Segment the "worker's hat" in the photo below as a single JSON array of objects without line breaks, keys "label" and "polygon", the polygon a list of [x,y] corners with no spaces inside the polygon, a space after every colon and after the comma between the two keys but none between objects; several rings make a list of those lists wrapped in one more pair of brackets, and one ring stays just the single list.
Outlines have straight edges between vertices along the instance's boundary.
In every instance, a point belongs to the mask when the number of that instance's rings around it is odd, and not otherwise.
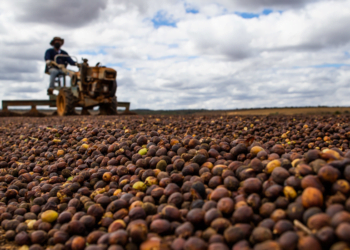
[{"label": "worker's hat", "polygon": [[54,41],[56,40],[60,40],[63,46],[64,42],[64,39],[63,39],[59,37],[55,37],[51,40],[50,45],[54,46],[52,45],[54,45]]}]

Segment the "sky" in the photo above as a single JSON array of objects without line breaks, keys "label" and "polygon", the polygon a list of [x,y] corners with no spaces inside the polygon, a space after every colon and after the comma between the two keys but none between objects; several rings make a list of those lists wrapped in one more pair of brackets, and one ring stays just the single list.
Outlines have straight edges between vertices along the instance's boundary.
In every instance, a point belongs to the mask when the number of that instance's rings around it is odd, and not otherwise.
[{"label": "sky", "polygon": [[117,95],[118,100],[131,102],[131,109],[229,109],[263,107],[308,106],[350,106],[350,0],[246,0],[242,1],[224,0],[117,0],[48,0],[44,1],[28,0],[0,1],[0,100],[31,99],[48,99],[46,94],[50,77],[44,73],[44,54],[54,36],[64,37],[65,43],[62,48],[81,62],[81,58],[88,58],[91,66],[97,63],[116,69],[118,86]]}]

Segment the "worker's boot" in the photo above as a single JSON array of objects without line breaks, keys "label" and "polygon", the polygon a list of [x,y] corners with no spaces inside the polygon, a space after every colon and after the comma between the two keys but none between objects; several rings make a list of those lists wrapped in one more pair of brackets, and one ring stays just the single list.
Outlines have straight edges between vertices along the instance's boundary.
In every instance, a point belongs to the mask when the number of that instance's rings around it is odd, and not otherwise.
[{"label": "worker's boot", "polygon": [[48,96],[49,95],[52,95],[53,93],[53,88],[49,88],[47,91]]}]

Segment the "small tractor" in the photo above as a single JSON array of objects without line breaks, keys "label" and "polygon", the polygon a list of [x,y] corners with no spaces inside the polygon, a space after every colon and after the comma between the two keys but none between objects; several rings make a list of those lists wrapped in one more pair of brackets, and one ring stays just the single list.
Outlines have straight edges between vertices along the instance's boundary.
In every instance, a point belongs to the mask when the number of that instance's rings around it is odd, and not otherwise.
[{"label": "small tractor", "polygon": [[76,72],[66,69],[65,65],[58,65],[56,62],[57,57],[64,56],[66,55],[57,55],[52,63],[63,71],[67,75],[71,76],[71,86],[66,88],[65,79],[63,75],[63,86],[61,86],[60,76],[56,81],[59,85],[53,89],[58,91],[58,95],[49,92],[49,100],[56,100],[57,114],[60,116],[70,115],[75,114],[75,107],[82,107],[82,114],[89,114],[88,110],[92,109],[96,106],[99,106],[101,116],[102,115],[117,115],[117,99],[115,95],[117,88],[117,83],[116,79],[117,75],[117,71],[111,68],[100,66],[98,62],[95,67],[90,67],[87,59],[81,59],[84,61],[78,65],[80,71]]},{"label": "small tractor", "polygon": [[[0,112],[0,116],[47,116],[43,113],[39,112],[36,108],[38,106],[44,106],[57,107],[57,110],[54,114],[61,116],[72,115],[76,115],[75,107],[81,107],[82,109],[81,115],[89,115],[89,110],[93,109],[94,107],[99,106],[99,115],[117,115],[117,107],[124,107],[125,111],[119,114],[126,115],[132,115],[137,114],[129,110],[130,106],[130,102],[118,102],[116,97],[117,83],[116,79],[117,75],[117,71],[111,68],[100,66],[98,62],[95,67],[90,67],[87,59],[82,59],[83,62],[77,65],[79,67],[79,71],[77,72],[66,69],[66,65],[61,64],[57,64],[57,57],[63,57],[68,55],[56,55],[55,60],[50,63],[64,71],[55,78],[55,87],[52,91],[48,92],[49,100],[2,100],[2,109]],[[31,110],[21,115],[8,109],[11,106],[31,106]],[[70,87],[66,86],[66,75],[69,75],[71,79],[71,83]]]},{"label": "small tractor", "polygon": [[[2,100],[2,109],[0,112],[0,116],[46,116],[46,114],[40,112],[35,108],[38,106],[44,106],[57,107],[57,110],[54,114],[61,116],[72,115],[76,115],[75,107],[81,107],[82,109],[81,115],[90,115],[89,111],[95,107],[99,106],[99,115],[118,115],[117,107],[124,107],[125,111],[119,114],[124,115],[135,115],[136,113],[130,111],[130,102],[118,102],[116,97],[117,83],[116,79],[117,75],[117,71],[111,68],[100,66],[98,62],[95,67],[90,67],[87,59],[82,59],[83,62],[78,64],[79,71],[77,72],[66,69],[66,65],[61,64],[57,64],[57,57],[63,57],[68,55],[60,55],[62,54],[56,56],[52,64],[62,70],[63,72],[56,77],[55,82],[55,87],[52,91],[48,92],[49,100]],[[19,114],[8,109],[11,106],[31,106],[31,110],[23,114]],[[70,87],[66,87],[66,75],[71,76],[71,83]]]}]

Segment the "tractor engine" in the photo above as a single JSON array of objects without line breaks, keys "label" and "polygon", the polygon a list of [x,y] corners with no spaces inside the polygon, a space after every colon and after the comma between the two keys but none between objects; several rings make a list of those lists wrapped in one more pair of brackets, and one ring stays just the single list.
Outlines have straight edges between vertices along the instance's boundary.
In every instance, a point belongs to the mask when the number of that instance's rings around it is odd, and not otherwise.
[{"label": "tractor engine", "polygon": [[112,85],[110,81],[105,81],[93,80],[92,82],[88,84],[89,88],[88,92],[89,96],[95,98],[101,95],[105,96],[109,96],[109,92],[111,91],[111,85]]},{"label": "tractor engine", "polygon": [[117,72],[113,69],[102,66],[98,64],[94,67],[89,67],[86,59],[85,59],[81,66],[80,75],[81,86],[83,90],[83,92],[93,98],[104,97],[111,97],[115,95],[116,87],[116,82]]}]

